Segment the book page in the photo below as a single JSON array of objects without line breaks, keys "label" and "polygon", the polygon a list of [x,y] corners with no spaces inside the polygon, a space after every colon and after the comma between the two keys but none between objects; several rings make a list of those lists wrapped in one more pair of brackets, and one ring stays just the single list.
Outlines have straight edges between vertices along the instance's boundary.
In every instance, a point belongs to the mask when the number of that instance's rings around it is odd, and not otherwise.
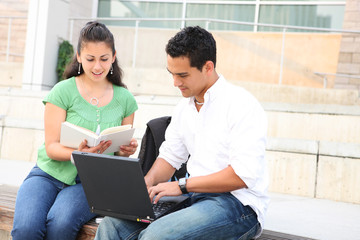
[{"label": "book page", "polygon": [[60,140],[60,144],[64,146],[74,148],[78,148],[78,147],[85,138],[87,141],[87,145],[90,147],[96,146],[97,139],[99,138],[95,133],[89,130],[82,127],[77,126],[68,122],[63,122],[61,126]]},{"label": "book page", "polygon": [[96,138],[98,137],[98,135],[92,131],[83,127],[78,126],[69,122],[63,122],[64,125],[68,125],[67,126],[72,128],[89,136]]},{"label": "book page", "polygon": [[108,128],[104,130],[100,133],[100,137],[102,135],[104,135],[116,132],[120,132],[131,128],[132,126],[131,124],[127,124],[127,125],[116,126],[114,127]]},{"label": "book page", "polygon": [[120,150],[120,146],[123,145],[128,145],[130,142],[135,130],[134,128],[129,128],[129,129],[112,133],[107,134],[99,136],[100,138],[98,139],[99,143],[100,141],[104,141],[111,140],[112,142],[112,144],[102,153],[107,153],[116,152]]}]

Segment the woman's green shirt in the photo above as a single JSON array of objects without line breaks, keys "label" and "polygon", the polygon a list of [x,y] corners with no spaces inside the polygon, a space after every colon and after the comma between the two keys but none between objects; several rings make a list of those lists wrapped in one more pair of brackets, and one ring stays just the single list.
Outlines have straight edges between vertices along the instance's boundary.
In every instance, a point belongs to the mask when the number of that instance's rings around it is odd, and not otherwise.
[{"label": "woman's green shirt", "polygon": [[[66,121],[96,132],[99,124],[101,131],[110,127],[121,125],[123,119],[129,116],[136,111],[138,107],[134,97],[127,89],[113,84],[113,98],[110,103],[105,106],[99,107],[93,105],[86,101],[80,94],[76,86],[75,77],[74,77],[58,82],[44,99],[43,102],[45,104],[49,102],[67,111]],[[71,185],[75,184],[75,180],[77,173],[76,167],[69,161],[57,161],[49,158],[46,153],[45,144],[43,144],[38,150],[37,166],[50,175],[66,184]]]}]

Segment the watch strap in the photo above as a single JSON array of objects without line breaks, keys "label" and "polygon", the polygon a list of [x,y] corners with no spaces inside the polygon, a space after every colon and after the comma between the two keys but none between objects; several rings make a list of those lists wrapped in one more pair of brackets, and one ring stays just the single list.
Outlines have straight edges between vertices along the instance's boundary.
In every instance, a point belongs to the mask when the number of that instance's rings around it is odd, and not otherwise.
[{"label": "watch strap", "polygon": [[187,179],[186,178],[182,178],[180,179],[179,180],[179,185],[180,189],[183,194],[187,194],[188,192],[186,188],[186,183]]}]

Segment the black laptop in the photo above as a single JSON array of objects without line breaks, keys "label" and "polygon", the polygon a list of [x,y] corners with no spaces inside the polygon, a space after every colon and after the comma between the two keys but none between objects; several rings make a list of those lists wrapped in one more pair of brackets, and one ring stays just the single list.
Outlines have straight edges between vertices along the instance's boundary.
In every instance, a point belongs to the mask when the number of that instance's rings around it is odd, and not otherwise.
[{"label": "black laptop", "polygon": [[88,203],[92,212],[104,216],[127,219],[140,222],[149,223],[165,215],[177,210],[184,205],[188,197],[182,195],[174,197],[162,197],[157,205],[153,205],[149,197],[142,170],[138,159],[102,154],[89,153],[74,151],[72,155],[87,198]]}]

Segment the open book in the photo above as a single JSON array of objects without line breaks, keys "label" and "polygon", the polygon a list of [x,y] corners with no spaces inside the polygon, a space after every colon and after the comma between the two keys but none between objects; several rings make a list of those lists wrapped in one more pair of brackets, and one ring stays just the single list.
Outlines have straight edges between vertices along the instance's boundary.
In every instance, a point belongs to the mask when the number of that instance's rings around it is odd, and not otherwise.
[{"label": "open book", "polygon": [[87,140],[87,146],[92,147],[96,146],[102,141],[112,140],[112,144],[103,152],[105,153],[110,153],[119,151],[121,145],[127,145],[129,144],[134,133],[134,129],[131,124],[127,125],[118,126],[105,129],[99,135],[87,129],[73,124],[68,122],[63,122],[61,126],[61,130],[60,143],[65,146],[77,149],[81,142],[85,139]]}]

